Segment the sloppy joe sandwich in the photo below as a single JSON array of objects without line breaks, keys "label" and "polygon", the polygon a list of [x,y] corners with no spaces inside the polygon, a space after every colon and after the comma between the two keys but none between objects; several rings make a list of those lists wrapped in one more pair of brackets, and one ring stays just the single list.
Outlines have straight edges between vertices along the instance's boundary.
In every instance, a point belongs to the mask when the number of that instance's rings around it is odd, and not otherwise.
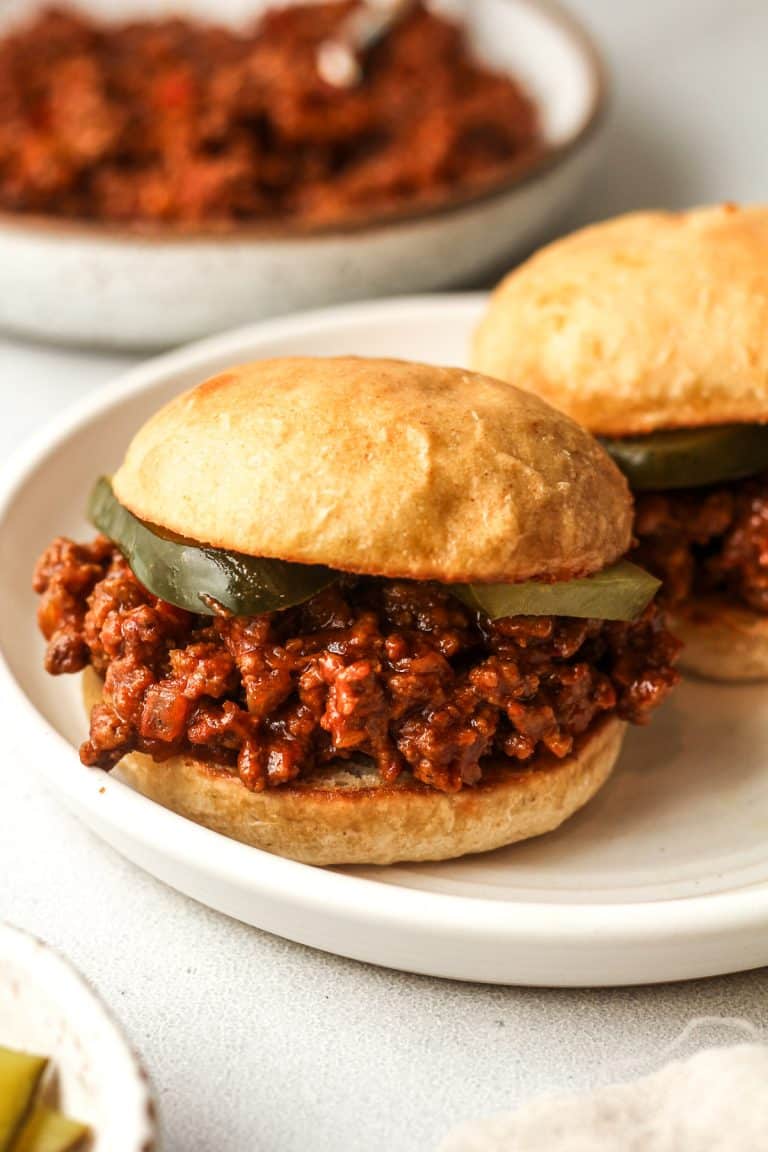
[{"label": "sloppy joe sandwich", "polygon": [[654,602],[658,581],[624,559],[631,542],[632,506],[626,480],[592,436],[537,397],[474,373],[389,360],[286,358],[237,366],[173,400],[140,429],[113,478],[97,480],[89,513],[101,535],[85,545],[58,538],[43,554],[34,573],[48,672],[84,672],[91,731],[80,752],[84,765],[121,772],[140,791],[203,825],[275,853],[318,864],[440,859],[493,848],[552,830],[590,799],[611,773],[627,722],[643,723],[675,682],[676,647]]},{"label": "sloppy joe sandwich", "polygon": [[768,677],[768,208],[720,206],[678,214],[654,212],[633,214],[585,229],[545,248],[512,274],[498,287],[474,340],[473,366],[537,393],[595,433],[626,474],[636,496],[636,560],[661,577],[672,629],[685,642],[683,665],[713,678],[738,680]]}]

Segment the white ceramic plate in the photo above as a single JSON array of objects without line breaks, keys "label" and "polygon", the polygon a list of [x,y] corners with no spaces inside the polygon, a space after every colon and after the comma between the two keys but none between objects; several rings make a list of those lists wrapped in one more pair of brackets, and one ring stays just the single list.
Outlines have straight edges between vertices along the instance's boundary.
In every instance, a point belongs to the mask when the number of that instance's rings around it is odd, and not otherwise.
[{"label": "white ceramic plate", "polygon": [[[604,101],[604,78],[597,52],[582,28],[548,0],[433,0],[438,7],[466,20],[479,53],[497,67],[511,71],[525,82],[540,107],[547,150],[540,162],[489,194],[470,197],[431,211],[401,212],[392,218],[314,234],[279,225],[239,227],[230,234],[180,234],[162,228],[144,236],[127,228],[0,213],[0,326],[47,339],[121,347],[165,347],[263,317],[344,301],[477,283],[491,269],[504,267],[515,253],[534,244],[578,190],[593,158]],[[183,11],[190,16],[239,23],[264,7],[268,0],[187,0]],[[79,6],[113,20],[141,13],[159,16],[179,7],[168,0],[78,0]],[[42,0],[6,0],[0,7],[0,30],[39,6]]]},{"label": "white ceramic plate", "polygon": [[397,355],[445,363],[463,363],[480,296],[424,298],[359,305],[277,321],[226,335],[148,363],[87,400],[37,438],[6,471],[0,485],[0,569],[5,605],[0,617],[0,647],[7,663],[1,681],[23,736],[22,752],[73,810],[128,857],[181,891],[251,924],[329,951],[414,972],[492,982],[555,985],[602,985],[692,978],[768,963],[768,711],[765,688],[686,683],[648,729],[631,731],[616,777],[589,807],[555,834],[527,844],[451,863],[325,871],[266,855],[187,822],[131,791],[117,779],[81,767],[74,749],[86,732],[77,678],[52,679],[41,670],[42,643],[36,632],[30,574],[36,555],[55,533],[87,534],[81,508],[96,474],[113,469],[133,431],[169,396],[233,362],[267,355],[352,353]]},{"label": "white ceramic plate", "polygon": [[6,924],[0,923],[0,1045],[49,1057],[55,1069],[59,1105],[65,1113],[89,1125],[93,1132],[92,1152],[155,1152],[158,1148],[153,1106],[146,1077],[122,1034],[97,996],[70,964],[42,942]]}]

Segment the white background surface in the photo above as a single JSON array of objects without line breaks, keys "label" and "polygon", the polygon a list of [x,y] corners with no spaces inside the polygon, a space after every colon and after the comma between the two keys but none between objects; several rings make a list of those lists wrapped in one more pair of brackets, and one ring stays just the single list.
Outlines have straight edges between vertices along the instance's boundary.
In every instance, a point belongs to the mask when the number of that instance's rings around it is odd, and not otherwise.
[{"label": "white background surface", "polygon": [[[432,1148],[442,1131],[458,1120],[513,1105],[538,1090],[587,1088],[615,1065],[643,1067],[694,1014],[744,1015],[761,1027],[768,1026],[766,971],[685,986],[610,992],[543,992],[449,984],[362,967],[279,941],[209,913],[137,872],[67,817],[28,774],[7,759],[0,763],[0,914],[65,949],[110,1001],[143,1056],[158,1089],[168,1152],[296,1152],[316,1149],[415,1152]],[[762,0],[573,0],[571,8],[589,20],[612,61],[615,94],[602,165],[571,222],[641,205],[681,205],[718,199],[768,199],[768,69],[768,5]],[[5,454],[39,422],[109,377],[127,361],[0,341],[0,453]]]}]

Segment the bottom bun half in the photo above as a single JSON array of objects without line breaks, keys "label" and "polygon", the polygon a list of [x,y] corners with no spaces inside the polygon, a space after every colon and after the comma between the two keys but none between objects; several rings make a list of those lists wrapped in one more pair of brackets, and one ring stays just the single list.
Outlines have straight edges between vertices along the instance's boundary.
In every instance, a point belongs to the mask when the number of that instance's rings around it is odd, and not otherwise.
[{"label": "bottom bun half", "polygon": [[[431,789],[404,772],[394,785],[384,786],[368,761],[338,760],[291,784],[259,792],[250,791],[232,773],[183,755],[158,764],[144,754],[131,753],[119,763],[119,776],[144,795],[191,820],[237,840],[275,854],[315,865],[372,864],[446,859],[487,851],[552,831],[588,802],[607,780],[617,760],[626,726],[613,715],[602,719],[577,739],[573,755],[561,760],[549,756],[535,769],[520,769],[496,762],[479,785],[450,794]],[[98,675],[89,667],[82,678],[87,711],[101,700],[103,683]]]},{"label": "bottom bun half", "polygon": [[706,678],[724,681],[754,681],[768,678],[768,616],[754,612],[722,597],[702,597],[691,600],[683,610],[676,609],[668,614],[669,629],[685,644],[680,659],[680,668]]}]

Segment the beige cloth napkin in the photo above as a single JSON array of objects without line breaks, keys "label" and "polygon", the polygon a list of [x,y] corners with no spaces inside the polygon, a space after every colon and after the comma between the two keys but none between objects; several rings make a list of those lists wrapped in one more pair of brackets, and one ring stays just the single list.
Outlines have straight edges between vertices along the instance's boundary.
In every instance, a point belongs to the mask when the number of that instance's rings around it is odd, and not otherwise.
[{"label": "beige cloth napkin", "polygon": [[581,1098],[539,1098],[512,1114],[503,1114],[466,1125],[452,1134],[442,1144],[438,1152],[766,1152],[768,1148],[768,1047],[758,1044],[743,1044],[732,1047],[705,1050],[686,1060],[672,1062],[658,1072],[631,1083],[614,1084]]}]

